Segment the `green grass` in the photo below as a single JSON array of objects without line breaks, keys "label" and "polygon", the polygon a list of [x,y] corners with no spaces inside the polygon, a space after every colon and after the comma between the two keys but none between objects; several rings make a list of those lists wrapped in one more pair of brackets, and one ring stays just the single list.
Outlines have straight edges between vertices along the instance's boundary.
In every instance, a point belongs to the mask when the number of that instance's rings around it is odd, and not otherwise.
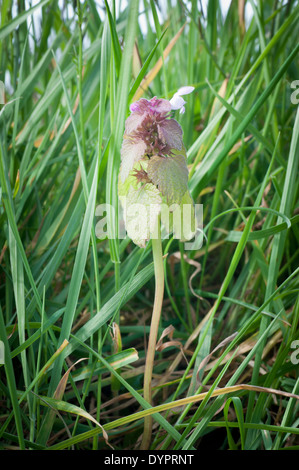
[{"label": "green grass", "polygon": [[[0,336],[6,356],[0,368],[0,445],[2,449],[99,449],[134,450],[140,447],[144,417],[153,414],[152,450],[206,449],[241,450],[298,449],[299,384],[298,379],[299,301],[299,201],[298,184],[299,150],[299,95],[292,82],[299,79],[299,1],[245,1],[246,22],[234,0],[224,17],[220,1],[196,2],[149,1],[109,2],[65,2],[62,10],[56,0],[42,1],[38,3],[1,1],[0,40],[0,80],[5,83],[5,103],[0,106]],[[179,87],[193,84],[195,91],[186,97],[186,114],[175,114],[183,129],[189,169],[189,186],[195,203],[203,205],[204,244],[199,250],[187,251],[177,239],[163,240],[165,280],[164,300],[158,338],[170,324],[175,328],[171,345],[156,352],[153,382],[153,410],[143,397],[144,366],[155,287],[151,243],[143,250],[127,239],[118,239],[118,210],[107,212],[108,239],[100,240],[96,238],[96,206],[105,202],[117,207],[117,185],[124,123],[135,98],[156,96],[170,99]],[[122,347],[115,352],[116,338],[111,334],[114,321],[119,325]]]}]

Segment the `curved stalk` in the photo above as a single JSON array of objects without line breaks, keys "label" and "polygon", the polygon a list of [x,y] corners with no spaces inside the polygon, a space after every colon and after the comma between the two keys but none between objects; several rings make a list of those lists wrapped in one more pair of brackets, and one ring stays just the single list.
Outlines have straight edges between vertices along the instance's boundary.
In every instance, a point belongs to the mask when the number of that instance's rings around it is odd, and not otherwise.
[{"label": "curved stalk", "polygon": [[[158,330],[160,320],[164,291],[164,272],[160,221],[160,217],[158,217],[158,228],[157,232],[158,234],[157,238],[152,239],[152,246],[155,277],[155,294],[151,325],[147,351],[144,378],[144,397],[147,402],[151,404],[152,394],[152,375]],[[152,416],[147,416],[144,420],[144,430],[140,449],[144,450],[148,449],[150,445],[152,430]]]}]

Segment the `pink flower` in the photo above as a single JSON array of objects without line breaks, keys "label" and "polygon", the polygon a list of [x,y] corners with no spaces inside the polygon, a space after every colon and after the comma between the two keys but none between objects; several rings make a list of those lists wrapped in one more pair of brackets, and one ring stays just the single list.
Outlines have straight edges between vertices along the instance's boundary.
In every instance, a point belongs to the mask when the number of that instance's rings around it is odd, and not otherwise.
[{"label": "pink flower", "polygon": [[130,110],[131,112],[135,112],[141,114],[145,113],[158,114],[166,114],[170,112],[172,108],[169,101],[164,99],[159,99],[155,97],[150,100],[145,99],[143,98],[138,101],[131,104],[130,106]]},{"label": "pink flower", "polygon": [[[146,242],[154,233],[157,215],[161,213],[161,220],[167,230],[180,233],[182,219],[180,210],[182,205],[190,204],[193,210],[193,202],[188,189],[188,172],[186,152],[183,143],[183,134],[181,126],[170,114],[174,109],[184,113],[185,102],[181,96],[192,92],[194,87],[184,87],[179,89],[170,101],[155,97],[149,100],[143,98],[131,104],[130,109],[131,115],[126,119],[124,136],[121,151],[121,164],[118,187],[120,200],[125,213],[126,227],[131,238],[137,245],[144,247]],[[136,217],[135,208],[136,202],[138,207],[142,206],[137,226],[141,223],[142,233],[136,233]],[[165,212],[165,203],[172,215],[171,221]],[[153,209],[153,215],[150,209],[148,213],[148,208]],[[129,212],[133,207],[133,213]]]},{"label": "pink flower", "polygon": [[183,146],[183,142],[182,137],[183,135],[181,127],[178,122],[170,117],[170,113],[172,108],[170,101],[155,97],[150,100],[145,99],[141,99],[130,106],[131,115],[127,118],[125,125],[125,131],[121,154],[122,165],[121,170],[121,178],[123,182],[126,179],[136,162],[146,156],[170,156],[172,149],[181,150]]}]

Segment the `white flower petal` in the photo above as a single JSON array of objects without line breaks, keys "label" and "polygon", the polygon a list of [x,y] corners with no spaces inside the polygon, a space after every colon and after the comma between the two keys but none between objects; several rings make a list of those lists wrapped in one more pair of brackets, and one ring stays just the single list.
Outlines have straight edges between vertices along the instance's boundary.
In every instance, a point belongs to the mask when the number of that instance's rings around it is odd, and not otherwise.
[{"label": "white flower petal", "polygon": [[181,98],[176,92],[173,97],[172,97],[170,101],[171,107],[173,110],[177,110],[182,108],[186,102],[185,102],[183,98]]},{"label": "white flower petal", "polygon": [[182,114],[186,111],[184,106],[187,102],[180,96],[190,94],[194,89],[194,87],[190,86],[185,86],[180,88],[179,89],[173,96],[170,101],[171,107],[174,110],[180,110],[181,115]]},{"label": "white flower petal", "polygon": [[176,93],[177,95],[181,96],[183,95],[190,94],[195,88],[191,86],[184,86],[180,88],[179,89]]}]

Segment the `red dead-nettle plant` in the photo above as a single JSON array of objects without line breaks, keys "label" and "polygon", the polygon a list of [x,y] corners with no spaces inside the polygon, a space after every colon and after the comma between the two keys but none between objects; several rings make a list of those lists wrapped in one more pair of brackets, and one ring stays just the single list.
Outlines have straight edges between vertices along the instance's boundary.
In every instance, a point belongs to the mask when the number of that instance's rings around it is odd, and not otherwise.
[{"label": "red dead-nettle plant", "polygon": [[[124,212],[124,218],[128,235],[137,246],[144,247],[151,238],[155,273],[155,295],[146,360],[144,378],[144,397],[151,405],[151,383],[158,329],[164,292],[164,274],[161,235],[161,223],[165,233],[172,233],[182,240],[190,240],[194,235],[196,226],[193,202],[188,189],[188,170],[181,126],[171,115],[172,111],[179,109],[181,113],[185,111],[184,105],[185,101],[181,96],[193,92],[193,87],[181,87],[171,100],[159,99],[155,97],[150,100],[142,99],[130,105],[131,113],[126,122],[121,154],[121,165],[119,177],[119,196]],[[149,446],[151,437],[152,421],[151,417],[146,417],[141,448],[146,450]],[[187,224],[184,217],[185,207],[189,207]]]}]

